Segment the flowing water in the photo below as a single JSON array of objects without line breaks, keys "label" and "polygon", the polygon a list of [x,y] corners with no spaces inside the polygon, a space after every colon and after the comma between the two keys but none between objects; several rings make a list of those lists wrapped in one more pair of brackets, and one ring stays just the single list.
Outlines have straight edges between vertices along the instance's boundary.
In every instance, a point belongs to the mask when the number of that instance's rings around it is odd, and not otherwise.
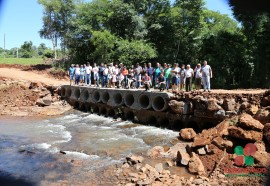
[{"label": "flowing water", "polygon": [[[75,111],[60,117],[47,119],[23,119],[19,118],[13,119],[0,119],[0,183],[11,183],[21,185],[46,185],[61,180],[66,180],[70,183],[77,183],[78,180],[88,180],[89,185],[91,185],[91,175],[106,169],[106,167],[122,162],[125,157],[132,153],[139,154],[144,154],[150,148],[157,145],[167,145],[178,136],[178,132],[166,129],[157,128],[152,126],[148,126],[135,124],[128,121],[119,121],[92,114]],[[8,180],[13,180],[13,182],[8,182]]]}]

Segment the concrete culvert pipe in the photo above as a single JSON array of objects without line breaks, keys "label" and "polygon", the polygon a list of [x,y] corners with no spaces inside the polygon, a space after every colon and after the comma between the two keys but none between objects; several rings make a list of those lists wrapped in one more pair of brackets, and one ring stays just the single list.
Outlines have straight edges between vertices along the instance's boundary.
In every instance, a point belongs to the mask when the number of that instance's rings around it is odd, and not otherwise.
[{"label": "concrete culvert pipe", "polygon": [[80,96],[80,92],[79,88],[76,88],[74,91],[74,95],[77,100]]},{"label": "concrete culvert pipe", "polygon": [[89,93],[87,89],[86,89],[82,92],[81,99],[82,101],[86,102],[87,101],[89,97]]},{"label": "concrete culvert pipe", "polygon": [[101,99],[103,103],[107,103],[109,100],[110,96],[108,92],[106,91],[102,93],[101,98]]},{"label": "concrete culvert pipe", "polygon": [[89,103],[85,103],[85,111],[87,112],[91,112],[91,105]]},{"label": "concrete culvert pipe", "polygon": [[65,97],[67,97],[67,98],[71,97],[72,92],[71,88],[67,88],[66,91]]},{"label": "concrete culvert pipe", "polygon": [[138,101],[141,108],[146,109],[152,108],[151,107],[151,105],[149,96],[145,94],[141,94],[139,97]]},{"label": "concrete culvert pipe", "polygon": [[124,98],[124,102],[126,106],[131,107],[133,104],[135,100],[133,95],[131,93],[127,93],[129,94],[126,94]]},{"label": "concrete culvert pipe", "polygon": [[95,90],[92,94],[92,98],[95,103],[100,102],[100,92],[96,90],[96,92]]},{"label": "concrete culvert pipe", "polygon": [[130,111],[125,114],[125,118],[126,120],[130,120],[130,121],[134,120],[134,113],[131,111]]},{"label": "concrete culvert pipe", "polygon": [[168,108],[168,104],[166,100],[161,96],[155,96],[152,100],[152,108],[156,111],[163,111],[167,109]]},{"label": "concrete culvert pipe", "polygon": [[102,115],[106,115],[107,113],[107,111],[105,107],[100,107],[99,110],[99,114]]},{"label": "concrete culvert pipe", "polygon": [[62,97],[66,97],[66,89],[63,87],[61,87],[61,95]]},{"label": "concrete culvert pipe", "polygon": [[171,127],[170,124],[169,119],[165,118],[161,118],[163,119],[160,119],[159,124],[159,126],[166,128],[172,129],[172,125]]},{"label": "concrete culvert pipe", "polygon": [[120,93],[116,93],[115,95],[114,93],[113,100],[116,105],[121,105],[123,101],[122,95]]}]

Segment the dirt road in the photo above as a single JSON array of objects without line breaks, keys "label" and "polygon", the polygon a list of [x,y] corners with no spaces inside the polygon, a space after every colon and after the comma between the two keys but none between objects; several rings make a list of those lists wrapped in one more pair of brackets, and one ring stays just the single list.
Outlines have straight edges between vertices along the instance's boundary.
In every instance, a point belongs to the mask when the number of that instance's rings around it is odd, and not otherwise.
[{"label": "dirt road", "polygon": [[25,71],[15,68],[0,68],[0,77],[3,77],[16,80],[24,80],[40,82],[44,83],[48,85],[58,85],[69,84],[69,82],[65,80],[58,80],[49,76],[45,73],[43,74],[32,71]]}]

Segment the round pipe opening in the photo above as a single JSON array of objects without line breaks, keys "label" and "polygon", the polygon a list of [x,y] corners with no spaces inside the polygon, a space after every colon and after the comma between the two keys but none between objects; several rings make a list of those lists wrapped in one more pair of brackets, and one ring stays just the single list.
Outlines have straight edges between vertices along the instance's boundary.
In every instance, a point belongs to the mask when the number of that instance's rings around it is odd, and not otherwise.
[{"label": "round pipe opening", "polygon": [[157,120],[154,116],[150,116],[147,121],[147,124],[152,125],[157,125]]},{"label": "round pipe opening", "polygon": [[84,90],[86,91],[83,91],[82,95],[82,99],[83,101],[87,101],[89,97],[89,93],[88,90]]},{"label": "round pipe opening", "polygon": [[69,97],[70,97],[72,93],[71,88],[68,88],[66,91],[66,95],[64,96]]},{"label": "round pipe opening", "polygon": [[106,115],[107,113],[107,111],[105,107],[100,107],[99,110],[99,114],[102,115]]},{"label": "round pipe opening", "polygon": [[76,88],[74,91],[74,95],[77,100],[80,96],[80,92],[79,88]]},{"label": "round pipe opening", "polygon": [[114,101],[116,105],[120,105],[122,103],[123,99],[121,94],[120,93],[116,93],[113,97]]},{"label": "round pipe opening", "polygon": [[80,105],[79,106],[79,102],[75,102],[73,106],[75,110],[76,109],[79,109]]},{"label": "round pipe opening", "polygon": [[126,113],[125,116],[126,120],[130,120],[130,121],[134,120],[134,113],[131,111],[130,111]]},{"label": "round pipe opening", "polygon": [[93,98],[94,102],[99,102],[100,100],[100,95],[99,91],[94,91],[93,94]]},{"label": "round pipe opening", "polygon": [[103,92],[101,98],[103,103],[107,103],[110,97],[108,92]]},{"label": "round pipe opening", "polygon": [[156,96],[156,98],[155,96],[152,102],[152,106],[155,111],[163,111],[164,107],[165,109],[166,103],[163,97],[159,96]]},{"label": "round pipe opening", "polygon": [[66,96],[66,89],[63,87],[61,87],[61,96],[64,97]]},{"label": "round pipe opening", "polygon": [[135,100],[133,95],[131,94],[127,94],[125,97],[125,105],[129,107],[132,106]]},{"label": "round pipe opening", "polygon": [[140,105],[143,109],[147,109],[149,107],[150,101],[149,97],[146,95],[140,95],[139,99],[139,103]]},{"label": "round pipe opening", "polygon": [[114,117],[115,115],[115,113],[114,109],[109,109],[108,114],[109,117]]}]

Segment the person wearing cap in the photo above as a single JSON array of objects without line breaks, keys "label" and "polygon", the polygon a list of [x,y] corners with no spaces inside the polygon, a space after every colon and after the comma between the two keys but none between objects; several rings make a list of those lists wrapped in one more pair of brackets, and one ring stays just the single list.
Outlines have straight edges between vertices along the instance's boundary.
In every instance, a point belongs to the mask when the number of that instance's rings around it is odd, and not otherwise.
[{"label": "person wearing cap", "polygon": [[72,81],[74,81],[75,69],[73,64],[71,64],[71,66],[69,68],[68,73],[70,80],[70,85],[72,85]]},{"label": "person wearing cap", "polygon": [[200,80],[202,80],[201,65],[199,62],[194,70],[195,74],[195,86],[196,90],[200,90],[202,81]]}]

